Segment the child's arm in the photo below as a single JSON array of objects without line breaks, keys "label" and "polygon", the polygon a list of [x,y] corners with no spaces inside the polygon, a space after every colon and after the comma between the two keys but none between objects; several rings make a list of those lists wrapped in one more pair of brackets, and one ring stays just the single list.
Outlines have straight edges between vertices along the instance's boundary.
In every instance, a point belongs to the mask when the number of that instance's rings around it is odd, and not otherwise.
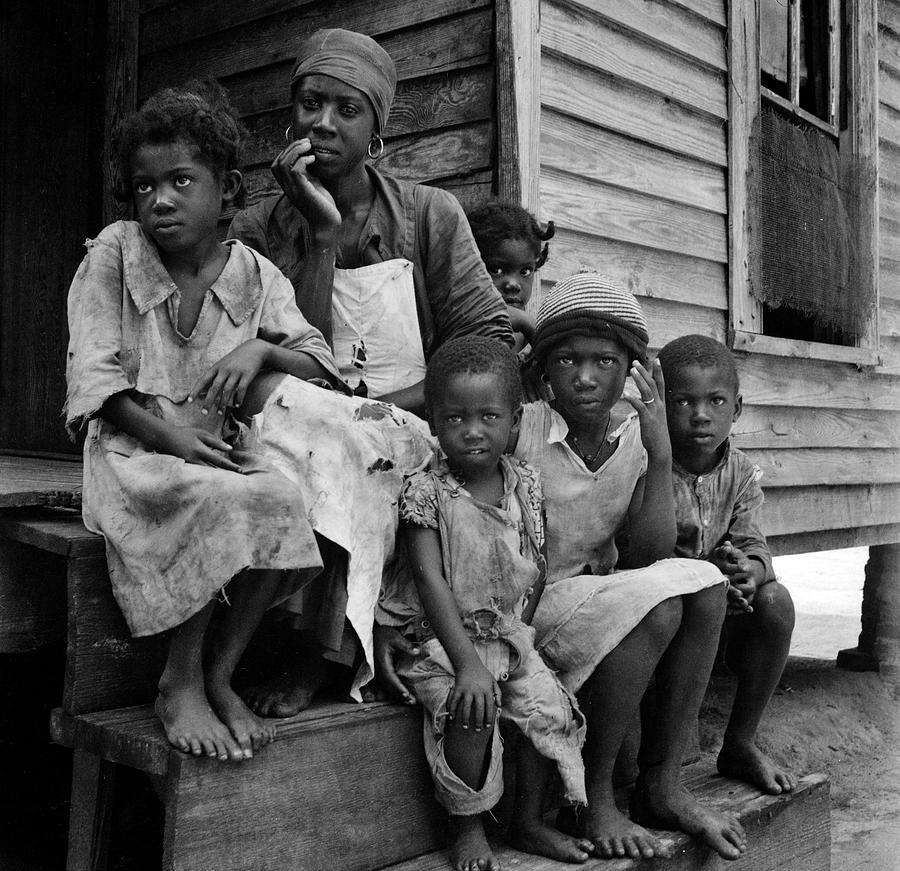
[{"label": "child's arm", "polygon": [[304,380],[316,377],[331,380],[332,376],[314,357],[302,351],[288,349],[260,338],[254,338],[244,342],[226,355],[198,378],[191,390],[188,401],[192,402],[199,396],[204,396],[203,413],[214,412],[222,414],[230,407],[240,407],[252,381],[261,370],[268,369],[284,372]]},{"label": "child's arm", "polygon": [[499,686],[478,656],[462,624],[452,592],[443,575],[440,539],[436,529],[407,525],[406,532],[411,566],[421,601],[437,637],[452,662],[455,672],[455,683],[447,704],[450,718],[466,729],[471,724],[476,731],[492,727],[500,697]]},{"label": "child's arm", "polygon": [[212,433],[197,427],[179,427],[163,420],[148,412],[133,400],[128,392],[120,392],[109,398],[102,407],[100,414],[123,431],[137,439],[148,449],[182,458],[189,463],[212,466],[239,473],[241,468],[226,456],[232,449],[230,445]]},{"label": "child's arm", "polygon": [[647,453],[648,463],[646,474],[636,487],[628,513],[629,539],[628,568],[643,567],[670,556],[674,548],[677,534],[672,476],[672,455],[665,414],[665,386],[659,361],[654,361],[651,371],[635,360],[631,374],[643,400],[626,394],[625,398],[637,410],[640,422],[642,442]]}]

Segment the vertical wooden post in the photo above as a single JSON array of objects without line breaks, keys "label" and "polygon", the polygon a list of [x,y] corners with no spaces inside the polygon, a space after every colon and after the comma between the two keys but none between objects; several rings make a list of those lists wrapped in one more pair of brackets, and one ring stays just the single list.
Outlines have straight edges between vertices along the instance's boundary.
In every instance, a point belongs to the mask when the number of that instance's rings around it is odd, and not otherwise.
[{"label": "vertical wooden post", "polygon": [[498,194],[503,199],[517,202],[535,214],[539,213],[540,69],[539,0],[496,0],[497,89],[499,163]]},{"label": "vertical wooden post", "polygon": [[862,609],[862,624],[857,646],[839,651],[837,658],[837,667],[855,671],[867,671],[878,670],[895,677],[900,676],[900,543],[869,547],[869,558],[866,565]]},{"label": "vertical wooden post", "polygon": [[755,186],[752,182],[753,147],[759,129],[760,107],[759,60],[759,0],[734,1],[728,3],[728,150],[729,296],[730,331],[760,333],[762,327],[761,306],[751,295],[753,285],[754,260],[751,249],[754,215],[757,208]]},{"label": "vertical wooden post", "polygon": [[114,794],[115,765],[97,755],[81,749],[75,749],[74,754],[67,865],[67,871],[105,871],[108,864],[108,853]]},{"label": "vertical wooden post", "polygon": [[103,160],[103,225],[131,216],[130,208],[116,200],[115,193],[118,176],[117,161],[115,151],[115,138],[124,116],[136,108],[137,100],[138,31],[139,25],[139,0],[109,0],[107,7],[107,57],[105,83],[106,88]]}]

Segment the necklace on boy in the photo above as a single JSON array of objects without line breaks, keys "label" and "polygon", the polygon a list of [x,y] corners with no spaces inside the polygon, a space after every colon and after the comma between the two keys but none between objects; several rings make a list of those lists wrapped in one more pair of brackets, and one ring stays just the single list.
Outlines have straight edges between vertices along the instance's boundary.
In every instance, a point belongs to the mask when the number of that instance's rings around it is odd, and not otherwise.
[{"label": "necklace on boy", "polygon": [[611,414],[608,414],[607,421],[603,436],[596,450],[591,454],[585,454],[582,450],[577,437],[574,433],[571,433],[572,446],[577,454],[582,460],[586,467],[591,466],[596,460],[605,445],[611,420]]}]

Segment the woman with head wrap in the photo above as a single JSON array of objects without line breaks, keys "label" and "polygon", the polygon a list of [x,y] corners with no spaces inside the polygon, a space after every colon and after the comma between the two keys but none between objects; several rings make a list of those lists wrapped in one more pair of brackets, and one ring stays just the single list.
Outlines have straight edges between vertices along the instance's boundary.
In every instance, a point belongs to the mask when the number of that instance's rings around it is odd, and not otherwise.
[{"label": "woman with head wrap", "polygon": [[[534,363],[554,399],[524,405],[514,453],[540,471],[546,515],[547,579],[532,620],[538,651],[568,689],[579,694],[588,727],[584,750],[589,806],[576,818],[563,813],[558,821],[567,834],[543,823],[547,768],[542,758],[522,741],[511,839],[520,849],[569,862],[584,862],[589,856],[647,858],[664,853],[664,845],[643,825],[690,832],[726,858],[737,858],[744,850],[744,834],[737,820],[701,806],[680,784],[680,768],[712,667],[726,602],[723,578],[714,566],[687,559],[670,559],[676,534],[669,440],[665,415],[663,376],[657,362],[647,365],[647,322],[635,296],[597,273],[581,273],[559,282],[540,303],[533,342]],[[613,768],[619,749],[655,669],[659,702],[654,727],[644,733],[639,760],[640,771],[629,818],[618,811],[613,794]],[[389,669],[384,677],[397,686]]]},{"label": "woman with head wrap", "polygon": [[373,618],[385,564],[391,564],[397,525],[396,503],[402,479],[429,459],[432,445],[427,426],[412,413],[422,410],[425,362],[438,345],[453,337],[475,333],[513,343],[506,307],[482,262],[461,207],[450,193],[384,176],[365,162],[381,154],[383,133],[397,80],[392,58],[370,37],[341,29],[319,30],[303,41],[291,78],[292,122],[286,133],[289,143],[271,165],[282,191],[236,215],[228,233],[269,257],[292,282],[301,312],[326,335],[352,398],[322,391],[273,374],[256,378],[243,410],[254,417],[250,439],[301,488],[323,551],[324,575],[286,606],[295,613],[292,652],[276,680],[248,692],[248,703],[263,716],[290,716],[307,706],[326,676],[322,657],[353,669],[352,695],[372,676]]},{"label": "woman with head wrap", "polygon": [[302,43],[291,79],[293,111],[288,145],[276,158],[271,169],[283,191],[235,216],[229,234],[268,256],[292,281],[300,309],[331,343],[341,371],[355,394],[384,399],[411,411],[422,411],[424,367],[433,350],[448,339],[467,334],[484,335],[513,343],[506,309],[481,260],[462,209],[453,196],[441,190],[392,178],[367,165],[366,158],[378,158],[384,147],[382,138],[397,81],[392,58],[372,38],[345,29],[317,30]]}]

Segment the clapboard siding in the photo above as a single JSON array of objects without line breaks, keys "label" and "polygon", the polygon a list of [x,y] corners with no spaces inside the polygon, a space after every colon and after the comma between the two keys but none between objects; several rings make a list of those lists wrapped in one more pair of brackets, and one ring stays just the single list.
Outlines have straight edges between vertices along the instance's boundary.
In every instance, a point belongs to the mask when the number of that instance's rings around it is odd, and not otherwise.
[{"label": "clapboard siding", "polygon": [[878,8],[879,24],[878,52],[879,72],[879,112],[878,116],[879,156],[879,285],[880,307],[878,318],[879,352],[882,362],[879,371],[888,377],[894,377],[900,390],[900,4],[894,0],[880,0]]},{"label": "clapboard siding", "polygon": [[[575,59],[579,64],[661,95],[666,99],[725,120],[727,116],[727,103],[723,73],[708,68],[671,51],[663,64],[658,63],[660,44],[647,42],[642,31],[625,30],[610,23],[602,14],[562,2],[547,4],[541,18],[541,38],[543,47],[550,51]],[[591,4],[598,10],[607,4]]]},{"label": "clapboard siding", "polygon": [[455,193],[466,208],[485,202],[495,188],[496,97],[493,0],[436,0],[425,5],[412,0],[385,5],[377,0],[267,0],[251,4],[228,3],[223,0],[198,0],[189,4],[146,0],[141,5],[137,99],[142,100],[156,89],[196,76],[213,76],[223,83],[249,132],[245,156],[245,183],[249,202],[279,191],[268,166],[284,145],[284,132],[290,123],[289,78],[298,44],[305,35],[321,27],[338,26],[371,34],[392,55],[398,71],[398,90],[384,135],[386,149],[377,166],[400,177],[437,184]]}]

